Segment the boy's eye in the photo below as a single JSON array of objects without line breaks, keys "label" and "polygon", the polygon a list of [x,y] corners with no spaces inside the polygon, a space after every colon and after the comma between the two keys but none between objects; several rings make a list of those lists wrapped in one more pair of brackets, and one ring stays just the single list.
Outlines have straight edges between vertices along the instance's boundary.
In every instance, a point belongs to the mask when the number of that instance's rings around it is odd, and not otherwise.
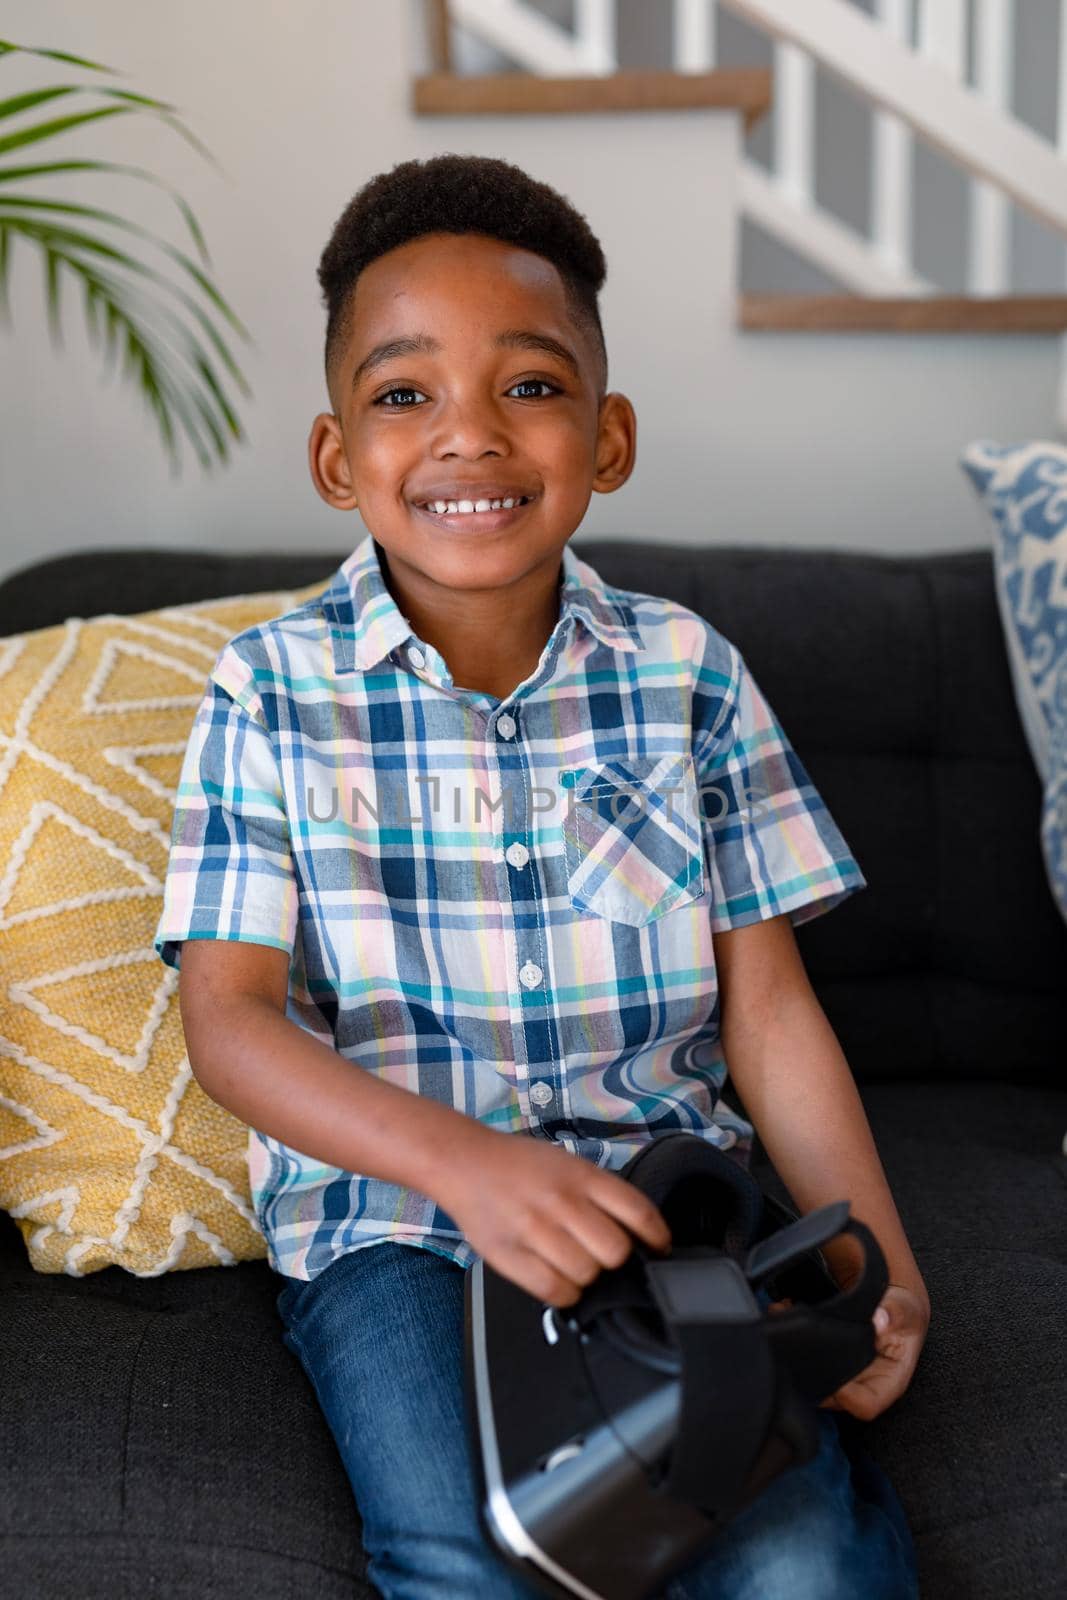
[{"label": "boy's eye", "polygon": [[[384,393],[375,399],[373,404],[381,407],[391,400],[391,396],[402,395],[420,394],[422,392],[408,386],[403,387],[396,387]],[[407,406],[394,402],[386,407],[392,409],[407,409]]]},{"label": "boy's eye", "polygon": [[[372,403],[377,406],[384,406],[388,409],[410,409],[410,403],[393,401],[391,397],[423,394],[412,386],[396,386],[376,398]],[[541,388],[554,393],[561,392],[556,385],[541,379],[527,379],[518,381],[510,390],[532,386]],[[519,398],[543,398],[539,395],[527,396]]]},{"label": "boy's eye", "polygon": [[[536,379],[529,379],[525,380],[520,380],[512,388],[518,388],[530,386],[539,386],[554,393],[559,393],[560,391],[557,387],[546,380]],[[540,396],[529,396],[526,398],[540,398]]]}]

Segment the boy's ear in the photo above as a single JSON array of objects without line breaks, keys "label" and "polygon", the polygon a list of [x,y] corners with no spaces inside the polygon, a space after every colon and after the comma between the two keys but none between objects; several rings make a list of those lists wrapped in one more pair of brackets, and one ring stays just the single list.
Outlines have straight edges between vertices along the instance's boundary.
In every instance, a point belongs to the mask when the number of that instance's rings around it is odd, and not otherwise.
[{"label": "boy's ear", "polygon": [[313,421],[308,439],[308,461],[312,480],[317,491],[326,503],[340,510],[351,510],[357,508],[357,500],[353,490],[339,423],[333,413],[319,413]]},{"label": "boy's ear", "polygon": [[600,402],[593,488],[596,492],[610,493],[622,487],[632,473],[636,457],[636,415],[630,400],[622,392],[613,391],[604,395]]}]

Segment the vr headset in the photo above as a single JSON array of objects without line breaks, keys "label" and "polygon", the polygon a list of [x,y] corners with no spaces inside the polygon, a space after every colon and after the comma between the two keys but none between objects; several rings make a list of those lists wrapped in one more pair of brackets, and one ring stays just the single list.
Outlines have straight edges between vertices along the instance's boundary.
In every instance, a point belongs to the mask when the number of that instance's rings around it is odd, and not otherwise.
[{"label": "vr headset", "polygon": [[[478,1259],[466,1273],[465,1336],[467,1422],[479,1486],[482,1530],[529,1583],[545,1595],[600,1600],[646,1600],[711,1544],[720,1530],[779,1474],[812,1458],[819,1446],[818,1404],[870,1364],[876,1355],[872,1316],[887,1286],[887,1266],[876,1239],[840,1200],[802,1218],[769,1195],[743,1166],[695,1133],[656,1136],[620,1170],[659,1207],[673,1238],[669,1256],[659,1256],[638,1239],[623,1266],[603,1271],[568,1309],[546,1306]],[[818,1248],[846,1232],[863,1246],[864,1266],[847,1292],[840,1289]],[[792,1308],[768,1312],[770,1300],[791,1299]]]}]

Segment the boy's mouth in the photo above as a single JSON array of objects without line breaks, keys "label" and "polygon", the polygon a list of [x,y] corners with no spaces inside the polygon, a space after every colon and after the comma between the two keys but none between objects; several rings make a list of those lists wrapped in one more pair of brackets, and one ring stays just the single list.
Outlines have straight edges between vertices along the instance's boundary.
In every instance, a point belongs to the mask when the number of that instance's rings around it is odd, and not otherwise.
[{"label": "boy's mouth", "polygon": [[439,527],[462,532],[481,533],[493,532],[517,520],[538,496],[524,495],[452,501],[438,500],[414,503],[415,510]]}]

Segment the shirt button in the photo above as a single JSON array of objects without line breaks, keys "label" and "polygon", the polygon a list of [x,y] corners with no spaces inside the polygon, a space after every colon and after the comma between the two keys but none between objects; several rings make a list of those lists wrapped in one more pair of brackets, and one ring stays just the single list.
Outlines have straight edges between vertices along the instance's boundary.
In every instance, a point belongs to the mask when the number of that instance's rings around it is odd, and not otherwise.
[{"label": "shirt button", "polygon": [[506,858],[511,865],[516,868],[523,868],[529,860],[529,852],[520,842],[513,842],[505,852]]},{"label": "shirt button", "polygon": [[426,658],[422,650],[415,646],[411,646],[407,650],[408,659],[414,667],[420,668],[424,667]]},{"label": "shirt button", "polygon": [[553,1098],[553,1088],[547,1083],[542,1081],[534,1084],[530,1090],[530,1098],[537,1106],[546,1106]]},{"label": "shirt button", "polygon": [[505,713],[498,718],[496,725],[497,732],[506,739],[512,738],[516,731],[516,722],[511,716]]},{"label": "shirt button", "polygon": [[520,980],[528,987],[533,987],[541,981],[543,975],[540,967],[533,963],[528,961],[519,971]]}]

